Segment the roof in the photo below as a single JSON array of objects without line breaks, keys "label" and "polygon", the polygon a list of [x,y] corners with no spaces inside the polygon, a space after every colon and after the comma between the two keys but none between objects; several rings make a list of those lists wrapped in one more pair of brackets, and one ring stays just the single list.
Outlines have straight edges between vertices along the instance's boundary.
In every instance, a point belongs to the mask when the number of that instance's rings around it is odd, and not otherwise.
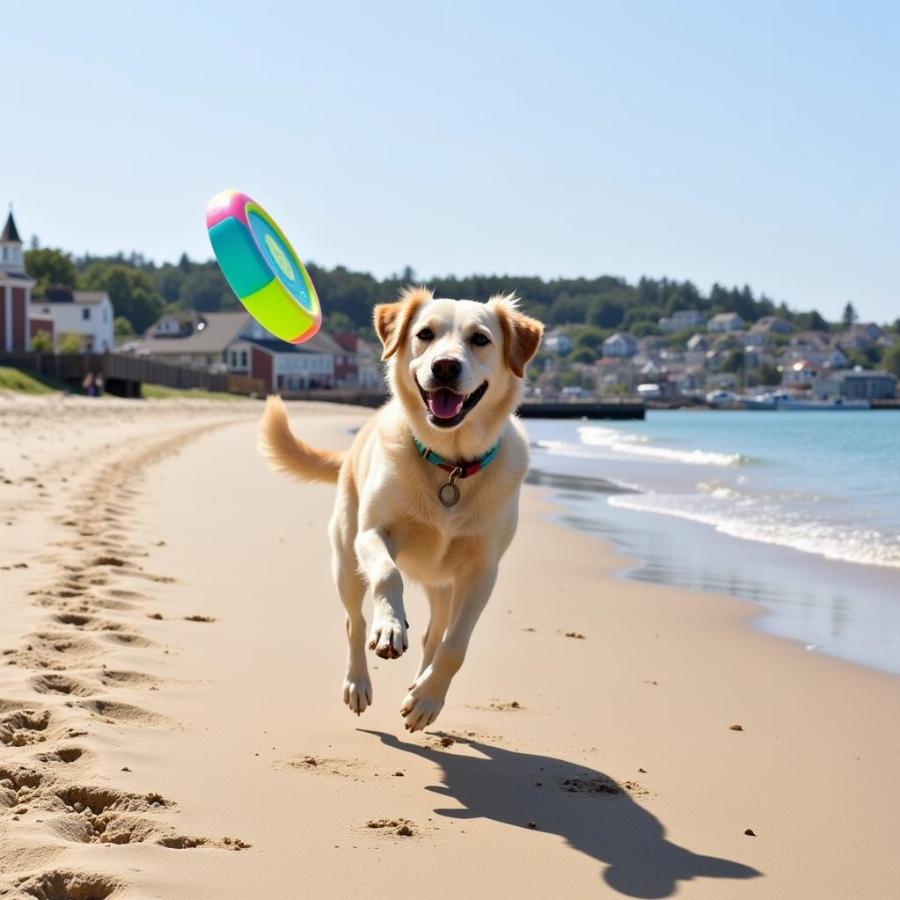
[{"label": "roof", "polygon": [[896,376],[889,372],[873,370],[843,370],[834,373],[833,378],[840,380],[867,378],[889,379],[893,382],[897,381]]},{"label": "roof", "polygon": [[203,313],[198,318],[198,323],[205,323],[202,329],[197,327],[191,335],[184,337],[147,338],[138,344],[139,348],[155,355],[180,354],[211,354],[224,352],[227,346],[235,340],[240,332],[250,321],[250,317],[246,312]]},{"label": "roof", "polygon": [[12,212],[10,209],[2,234],[0,234],[0,242],[13,242],[22,243],[13,216]]},{"label": "roof", "polygon": [[709,321],[713,322],[731,320],[735,317],[742,321],[741,317],[736,313],[732,312],[723,312],[713,316]]},{"label": "roof", "polygon": [[[49,297],[32,297],[32,305],[58,305],[63,306],[75,304],[88,305],[98,304],[109,298],[106,291],[82,291],[58,288],[48,290],[57,292]],[[61,299],[63,294],[67,299]]]},{"label": "roof", "polygon": [[262,339],[251,337],[239,337],[235,339],[252,344],[272,353],[282,354],[299,353],[315,353],[331,355],[338,354],[342,355],[348,353],[332,337],[319,331],[312,339],[301,344],[293,344],[273,338]]}]

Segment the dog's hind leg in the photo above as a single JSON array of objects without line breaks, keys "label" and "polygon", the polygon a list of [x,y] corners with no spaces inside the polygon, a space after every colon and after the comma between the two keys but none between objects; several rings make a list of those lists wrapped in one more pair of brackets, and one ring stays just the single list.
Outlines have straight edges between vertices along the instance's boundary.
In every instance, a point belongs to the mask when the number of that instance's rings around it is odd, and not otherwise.
[{"label": "dog's hind leg", "polygon": [[342,547],[338,541],[334,544],[333,555],[334,576],[339,594],[346,611],[346,627],[348,642],[348,656],[346,672],[343,684],[343,699],[353,713],[360,714],[373,702],[373,691],[368,671],[365,650],[366,624],[362,609],[367,585],[357,570],[355,556],[351,548]]},{"label": "dog's hind leg", "polygon": [[428,598],[430,610],[430,619],[427,629],[422,638],[423,652],[421,661],[416,676],[417,680],[433,660],[435,653],[443,638],[449,621],[452,590],[452,586],[448,585],[426,586],[425,590]]}]

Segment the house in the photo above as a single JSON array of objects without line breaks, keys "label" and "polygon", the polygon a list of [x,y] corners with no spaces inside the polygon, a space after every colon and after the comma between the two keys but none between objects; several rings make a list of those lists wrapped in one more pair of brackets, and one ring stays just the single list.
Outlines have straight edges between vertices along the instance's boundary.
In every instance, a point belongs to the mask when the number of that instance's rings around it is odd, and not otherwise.
[{"label": "house", "polygon": [[358,340],[356,356],[358,387],[363,390],[386,390],[386,382],[384,365],[381,359],[382,345]]},{"label": "house", "polygon": [[736,313],[723,312],[716,315],[711,318],[707,324],[707,331],[715,333],[723,333],[740,331],[743,327],[744,323],[743,319]]},{"label": "house", "polygon": [[357,350],[359,343],[358,337],[354,332],[335,333],[334,340],[344,352],[337,355],[335,361],[335,382],[338,387],[357,387],[359,383],[357,356]]},{"label": "house", "polygon": [[270,392],[337,387],[339,374],[343,381],[340,386],[357,387],[357,354],[322,331],[309,341],[296,345],[277,339],[244,311],[235,312],[202,313],[194,312],[164,316],[149,329],[143,339],[122,345],[118,351],[159,358],[176,365],[247,376],[264,382],[266,390]]},{"label": "house", "polygon": [[58,351],[61,339],[68,335],[75,335],[80,339],[82,352],[102,353],[111,351],[114,347],[114,312],[109,296],[105,291],[83,291],[62,287],[48,287],[43,298],[33,298],[30,305],[32,338],[41,331],[47,332],[53,341],[54,350]]},{"label": "house", "polygon": [[821,375],[821,367],[814,364],[807,360],[800,360],[788,365],[783,366],[781,384],[785,387],[809,387],[814,385],[819,379]]},{"label": "house", "polygon": [[692,352],[706,352],[709,348],[709,342],[705,335],[696,332],[687,342],[687,349]]},{"label": "house", "polygon": [[681,310],[672,313],[670,317],[663,317],[658,320],[658,327],[664,332],[675,332],[689,328],[696,328],[704,325],[706,321],[705,316],[699,310]]},{"label": "house", "polygon": [[32,337],[30,318],[30,295],[35,283],[25,272],[22,245],[11,210],[0,236],[0,351],[28,351]]},{"label": "house", "polygon": [[557,330],[551,332],[544,336],[543,343],[543,347],[549,352],[565,355],[569,353],[573,348],[573,342],[570,336],[563,332]]},{"label": "house", "polygon": [[876,343],[882,335],[881,327],[873,323],[857,324],[837,336],[837,342],[840,347],[850,349],[864,350]]},{"label": "house", "polygon": [[251,320],[247,312],[188,313],[183,316],[164,316],[148,330],[142,340],[129,341],[118,348],[119,352],[131,353],[142,356],[152,356],[176,365],[221,372],[227,371],[225,352]]},{"label": "house", "polygon": [[894,399],[897,395],[897,377],[889,373],[857,368],[853,370],[833,372],[814,386],[816,395],[823,398],[840,397],[853,400]]},{"label": "house", "polygon": [[751,334],[776,335],[791,335],[795,330],[793,324],[781,317],[777,316],[763,316],[751,326],[749,330]]},{"label": "house", "polygon": [[347,353],[332,337],[320,331],[311,339],[301,344],[290,344],[276,338],[254,320],[247,316],[247,323],[226,349],[224,356],[228,371],[264,381],[267,391],[274,392],[323,388],[336,387],[336,359],[344,357]]},{"label": "house", "polygon": [[782,362],[786,364],[802,360],[806,360],[816,365],[826,368],[837,369],[845,368],[850,365],[848,358],[838,347],[819,349],[814,349],[807,347],[800,346],[787,348],[781,356]]},{"label": "house", "polygon": [[602,345],[603,357],[625,358],[629,358],[635,355],[637,351],[637,343],[634,337],[625,332],[617,332],[605,340]]},{"label": "house", "polygon": [[200,313],[185,312],[187,313],[172,313],[164,315],[146,331],[145,336],[154,338],[171,337],[186,337],[191,334],[198,320],[202,317]]}]

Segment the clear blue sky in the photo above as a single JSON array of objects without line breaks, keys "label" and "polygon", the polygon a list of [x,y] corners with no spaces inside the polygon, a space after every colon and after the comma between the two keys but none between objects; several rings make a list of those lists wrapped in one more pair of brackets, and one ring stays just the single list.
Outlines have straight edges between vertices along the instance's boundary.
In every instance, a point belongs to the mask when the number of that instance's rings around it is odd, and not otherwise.
[{"label": "clear blue sky", "polygon": [[0,38],[0,205],[12,201],[22,233],[78,253],[138,249],[156,260],[211,256],[202,219],[207,197],[226,186],[244,189],[268,207],[306,259],[385,274],[411,264],[422,279],[437,274],[489,273],[690,277],[705,291],[713,281],[751,286],[798,308],[816,307],[833,318],[850,298],[864,317],[885,320],[900,317],[900,4],[889,2],[537,2],[279,3],[265,2],[103,2],[4,2]]}]

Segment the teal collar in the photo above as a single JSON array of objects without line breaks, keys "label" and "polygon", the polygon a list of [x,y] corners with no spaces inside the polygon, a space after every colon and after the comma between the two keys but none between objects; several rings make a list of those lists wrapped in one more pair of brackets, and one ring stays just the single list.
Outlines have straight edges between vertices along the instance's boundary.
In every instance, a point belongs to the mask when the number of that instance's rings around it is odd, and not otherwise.
[{"label": "teal collar", "polygon": [[420,456],[428,462],[450,473],[449,480],[438,490],[438,497],[442,504],[448,507],[455,505],[459,501],[460,493],[456,485],[456,481],[461,478],[466,478],[477,473],[487,467],[497,455],[501,445],[500,440],[482,456],[474,460],[469,461],[449,462],[427,447],[413,436],[415,446]]}]

